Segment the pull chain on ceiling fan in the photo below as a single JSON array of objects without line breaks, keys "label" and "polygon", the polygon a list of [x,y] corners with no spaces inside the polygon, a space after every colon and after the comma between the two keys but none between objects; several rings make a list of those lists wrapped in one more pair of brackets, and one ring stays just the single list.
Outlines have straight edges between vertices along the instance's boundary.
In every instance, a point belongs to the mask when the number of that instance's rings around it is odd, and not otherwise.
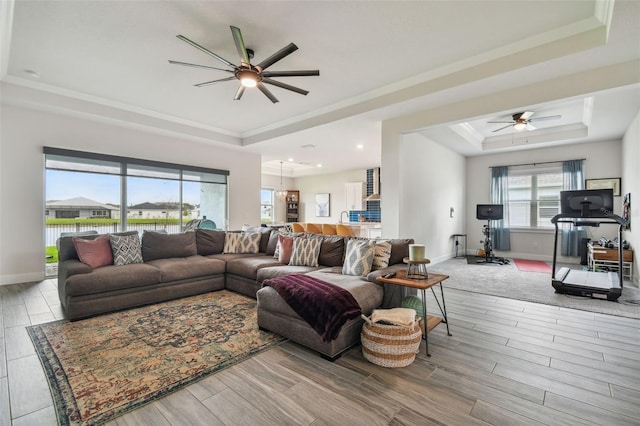
[{"label": "pull chain on ceiling fan", "polygon": [[512,127],[517,130],[522,130],[526,128],[528,130],[535,130],[536,128],[531,123],[531,122],[557,119],[561,118],[561,115],[557,115],[533,118],[529,118],[535,113],[531,111],[527,111],[523,112],[512,114],[512,121],[492,121],[486,122],[492,124],[498,124],[509,123],[509,124],[498,129],[491,131],[496,132],[503,130],[507,128]]},{"label": "pull chain on ceiling fan", "polygon": [[215,70],[234,74],[231,76],[197,84],[195,86],[202,87],[226,81],[239,80],[240,84],[233,100],[240,100],[246,88],[256,87],[275,104],[279,100],[265,87],[264,83],[305,95],[310,93],[303,89],[272,79],[271,77],[319,76],[319,70],[271,71],[264,71],[269,67],[299,49],[294,43],[290,43],[280,50],[256,65],[250,64],[254,52],[246,47],[240,29],[234,26],[230,26],[232,34],[240,60],[240,65],[236,65],[184,36],[179,34],[177,38],[211,56],[232,69],[220,68],[169,60],[170,64]]}]

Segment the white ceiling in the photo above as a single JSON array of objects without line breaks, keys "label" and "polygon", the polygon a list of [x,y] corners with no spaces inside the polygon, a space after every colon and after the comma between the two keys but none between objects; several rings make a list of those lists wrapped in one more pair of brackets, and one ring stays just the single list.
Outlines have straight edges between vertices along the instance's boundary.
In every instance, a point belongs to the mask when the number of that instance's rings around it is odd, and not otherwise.
[{"label": "white ceiling", "polygon": [[[290,176],[372,167],[380,164],[381,121],[504,90],[640,58],[640,2],[616,0],[520,1],[339,1],[4,1],[0,25],[3,92],[2,101],[86,116],[91,115],[177,133],[208,143],[219,144],[262,154],[264,172],[279,173],[280,161],[295,160],[287,169]],[[637,84],[620,89],[534,105],[513,104],[513,108],[419,129],[420,133],[467,155],[561,143],[620,138],[640,107],[640,93]],[[247,46],[256,51],[254,64],[293,41],[300,49],[272,66],[270,70],[320,69],[320,77],[284,77],[279,80],[310,91],[308,96],[269,87],[280,102],[274,105],[257,90],[248,90],[240,101],[232,100],[238,85],[235,81],[200,88],[193,85],[229,75],[222,72],[170,65],[168,59],[224,68],[224,64],[175,38],[180,33],[236,64],[238,60],[229,25],[239,26]],[[498,131],[486,121],[501,120],[523,110],[535,111],[535,116],[562,114],[560,120],[539,123],[537,132]],[[24,70],[37,71],[37,79]]]}]

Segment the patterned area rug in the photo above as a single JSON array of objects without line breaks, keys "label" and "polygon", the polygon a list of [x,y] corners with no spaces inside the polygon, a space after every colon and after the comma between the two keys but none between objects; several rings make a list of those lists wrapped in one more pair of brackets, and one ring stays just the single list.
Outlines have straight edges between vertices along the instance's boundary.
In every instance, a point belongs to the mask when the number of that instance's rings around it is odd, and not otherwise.
[{"label": "patterned area rug", "polygon": [[105,315],[75,322],[58,322],[27,327],[48,379],[60,425],[82,425],[102,423],[168,394],[257,353],[285,341],[282,337],[258,329],[256,300],[223,290],[206,294]]}]

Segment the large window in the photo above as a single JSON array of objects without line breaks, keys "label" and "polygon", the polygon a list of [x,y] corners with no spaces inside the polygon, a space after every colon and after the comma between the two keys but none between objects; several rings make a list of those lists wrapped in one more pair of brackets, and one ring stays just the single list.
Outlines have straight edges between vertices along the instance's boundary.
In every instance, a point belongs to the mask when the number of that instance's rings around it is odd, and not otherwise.
[{"label": "large window", "polygon": [[553,167],[520,169],[514,168],[509,168],[508,187],[509,213],[508,226],[512,228],[548,228],[553,226],[550,219],[560,212],[560,192],[563,188],[563,180],[561,166]]},{"label": "large window", "polygon": [[272,223],[275,221],[274,212],[274,189],[262,188],[261,191],[261,203],[260,207],[261,215],[261,223]]},{"label": "large window", "polygon": [[55,242],[62,232],[73,232],[95,230],[100,233],[129,230],[161,230],[171,233],[180,232],[190,220],[206,218],[213,221],[218,228],[225,229],[227,224],[227,183],[228,171],[217,170],[137,159],[74,151],[45,147],[45,192],[46,246],[55,246]]}]

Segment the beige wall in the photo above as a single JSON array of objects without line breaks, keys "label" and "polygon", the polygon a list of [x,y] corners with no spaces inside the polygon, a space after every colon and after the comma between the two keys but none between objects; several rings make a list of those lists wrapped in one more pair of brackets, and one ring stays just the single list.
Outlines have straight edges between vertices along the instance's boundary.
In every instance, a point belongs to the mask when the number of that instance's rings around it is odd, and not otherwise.
[{"label": "beige wall", "polygon": [[623,236],[631,245],[634,250],[634,272],[633,270],[634,281],[637,286],[640,282],[639,254],[640,252],[640,113],[639,111],[624,137],[622,143],[622,194],[631,193],[631,224],[632,222],[631,230],[624,232]]},{"label": "beige wall", "polygon": [[42,279],[44,274],[44,159],[42,148],[46,146],[132,157],[219,169],[229,170],[229,229],[238,229],[245,223],[259,223],[260,181],[261,160],[260,156],[235,149],[165,135],[158,132],[122,127],[99,120],[82,119],[3,105],[0,110],[1,125],[0,142],[0,238],[0,284],[34,281]]}]

